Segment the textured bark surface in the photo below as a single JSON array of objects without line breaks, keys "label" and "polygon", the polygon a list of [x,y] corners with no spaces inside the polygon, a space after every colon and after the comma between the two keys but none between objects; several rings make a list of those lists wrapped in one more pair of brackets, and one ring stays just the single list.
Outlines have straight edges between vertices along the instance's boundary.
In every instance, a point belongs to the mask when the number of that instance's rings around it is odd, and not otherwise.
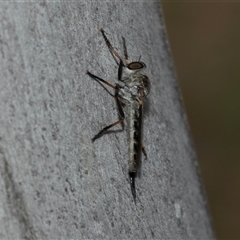
[{"label": "textured bark surface", "polygon": [[[93,1],[85,4],[72,1],[67,2],[27,3],[0,3],[0,187],[0,239],[93,239],[102,238],[117,239],[212,239],[214,236],[207,209],[207,205],[198,173],[198,166],[181,100],[169,51],[162,19],[160,6],[155,1],[117,1],[116,3],[103,1]],[[86,69],[114,84],[117,77],[117,66],[109,52],[98,29],[102,27],[114,46],[122,54],[121,35],[126,39],[130,59],[137,60],[141,54],[141,60],[147,64],[146,73],[150,79],[152,87],[145,110],[144,125],[144,142],[149,160],[143,160],[141,177],[136,179],[137,197],[137,205],[133,201],[128,178],[128,168],[127,137],[124,131],[110,132],[92,144],[90,138],[102,128],[118,119],[115,101],[104,89],[85,74]]]}]

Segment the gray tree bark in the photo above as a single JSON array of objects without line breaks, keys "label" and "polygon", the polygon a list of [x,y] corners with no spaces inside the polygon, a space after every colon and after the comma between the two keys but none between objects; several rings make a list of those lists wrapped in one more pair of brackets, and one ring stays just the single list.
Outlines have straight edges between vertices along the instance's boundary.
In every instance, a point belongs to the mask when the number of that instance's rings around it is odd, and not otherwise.
[{"label": "gray tree bark", "polygon": [[[0,3],[0,133],[0,239],[165,239],[213,239],[214,235],[199,174],[197,161],[173,68],[162,17],[161,6],[156,1],[124,1],[54,2],[40,2]],[[136,179],[137,197],[136,206],[133,201],[128,178],[128,168],[127,137],[124,131],[110,132],[92,144],[90,139],[103,127],[117,120],[118,116],[114,100],[104,89],[85,74],[86,69],[114,84],[117,78],[117,66],[112,58],[98,29],[105,30],[114,47],[122,54],[122,41],[121,36],[125,36],[130,58],[136,61],[141,55],[141,60],[147,64],[146,73],[150,79],[152,87],[148,98],[144,121],[144,142],[149,160],[143,160],[141,177]]]}]

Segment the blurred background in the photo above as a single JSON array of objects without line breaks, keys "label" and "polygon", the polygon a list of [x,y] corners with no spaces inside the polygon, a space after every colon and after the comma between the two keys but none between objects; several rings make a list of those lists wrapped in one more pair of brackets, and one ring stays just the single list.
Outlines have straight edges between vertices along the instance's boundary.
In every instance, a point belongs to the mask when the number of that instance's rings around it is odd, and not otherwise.
[{"label": "blurred background", "polygon": [[173,58],[186,109],[194,140],[204,183],[208,198],[216,234],[218,239],[240,239],[240,2],[234,1],[230,2],[212,1],[173,1],[163,0],[162,3],[167,31]]}]

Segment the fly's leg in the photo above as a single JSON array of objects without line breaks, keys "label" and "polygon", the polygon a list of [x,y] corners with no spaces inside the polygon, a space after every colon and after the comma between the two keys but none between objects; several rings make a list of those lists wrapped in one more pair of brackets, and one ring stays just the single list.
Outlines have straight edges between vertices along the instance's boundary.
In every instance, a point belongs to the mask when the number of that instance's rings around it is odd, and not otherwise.
[{"label": "fly's leg", "polygon": [[143,143],[142,142],[142,146],[140,147],[142,147],[142,151],[146,159],[148,159],[147,154],[145,150],[145,147]]},{"label": "fly's leg", "polygon": [[[117,57],[121,62],[122,60],[120,56],[117,52],[112,46],[110,42],[106,36],[104,31],[101,27],[100,31],[102,34],[107,46],[108,46],[108,47],[116,62],[117,62],[115,57]],[[119,65],[118,62],[117,64]]]},{"label": "fly's leg", "polygon": [[123,45],[124,55],[126,64],[129,64],[128,53],[127,54],[126,42],[124,37],[122,37]]},{"label": "fly's leg", "polygon": [[112,88],[116,89],[116,86],[115,86],[103,79],[94,75],[88,71],[86,71],[86,74],[90,76],[92,78],[97,81],[99,81],[111,87]]},{"label": "fly's leg", "polygon": [[109,129],[120,123],[122,123],[124,119],[120,119],[114,123],[109,125],[105,127],[91,139],[93,143],[97,138],[101,137],[108,129]]},{"label": "fly's leg", "polygon": [[118,80],[121,81],[122,81],[122,74],[124,65],[121,59],[120,61],[118,71]]},{"label": "fly's leg", "polygon": [[111,87],[112,88],[116,89],[116,86],[115,86],[103,79],[94,75],[88,71],[86,71],[87,76],[88,75],[93,79],[99,83],[113,98],[114,96],[102,83],[106,84],[106,85]]},{"label": "fly's leg", "polygon": [[[106,36],[104,31],[101,27],[100,32],[101,32],[108,47],[111,53],[121,61],[122,61],[122,59],[115,49],[112,46],[110,42]],[[123,43],[124,55],[126,63],[128,63],[129,62],[127,50],[126,45],[125,39],[126,38],[122,37]]]},{"label": "fly's leg", "polygon": [[[111,124],[102,129],[102,130],[91,139],[92,141],[93,142],[102,135],[109,129],[120,123],[122,123],[124,119],[124,115],[121,105],[120,101],[116,95],[115,98],[116,99],[119,112],[120,116],[120,119],[114,123]],[[112,88],[116,89],[116,86],[115,86],[101,78],[96,76],[88,71],[85,73],[87,74],[92,78],[97,81],[101,83],[103,83],[111,87]]]},{"label": "fly's leg", "polygon": [[[109,49],[114,59],[117,63],[119,65],[118,72],[118,80],[121,81],[122,81],[122,75],[123,67],[125,67],[125,66],[122,59],[115,49],[113,47],[108,39],[105,34],[104,30],[101,27],[100,31],[102,34],[107,46]],[[124,54],[126,63],[128,63],[128,56],[126,46],[125,39],[126,38],[122,37],[123,41]],[[118,63],[115,57],[117,57],[118,58],[120,62]]]},{"label": "fly's leg", "polygon": [[107,130],[117,125],[118,124],[122,123],[124,121],[125,117],[122,107],[121,102],[118,96],[115,96],[116,101],[117,105],[120,118],[119,120],[105,127],[91,139],[93,143],[97,138],[98,138],[102,136],[106,131],[107,133]]}]

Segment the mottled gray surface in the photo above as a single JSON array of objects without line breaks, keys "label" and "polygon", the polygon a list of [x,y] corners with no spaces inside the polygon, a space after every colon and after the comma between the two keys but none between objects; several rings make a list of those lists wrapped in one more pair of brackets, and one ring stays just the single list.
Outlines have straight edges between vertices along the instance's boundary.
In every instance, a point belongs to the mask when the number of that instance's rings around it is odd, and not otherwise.
[{"label": "mottled gray surface", "polygon": [[[86,4],[72,1],[65,2],[29,3],[0,3],[0,169],[0,239],[130,239],[209,239],[214,238],[206,206],[206,201],[199,178],[196,158],[189,135],[186,118],[182,106],[167,43],[164,29],[157,2],[122,1],[116,3],[103,1],[93,1]],[[149,160],[143,160],[141,177],[136,182],[138,200],[136,206],[133,201],[128,180],[127,149],[126,132],[112,133],[105,135],[92,144],[90,138],[104,126],[118,120],[117,112],[114,100],[104,89],[85,74],[86,69],[114,83],[116,79],[117,68],[98,30],[101,26],[106,31],[109,38],[118,51],[122,51],[121,36],[125,36],[130,57],[136,61],[141,54],[141,59],[148,67],[145,72],[150,78],[152,86],[145,113],[144,124],[144,141]]]}]

